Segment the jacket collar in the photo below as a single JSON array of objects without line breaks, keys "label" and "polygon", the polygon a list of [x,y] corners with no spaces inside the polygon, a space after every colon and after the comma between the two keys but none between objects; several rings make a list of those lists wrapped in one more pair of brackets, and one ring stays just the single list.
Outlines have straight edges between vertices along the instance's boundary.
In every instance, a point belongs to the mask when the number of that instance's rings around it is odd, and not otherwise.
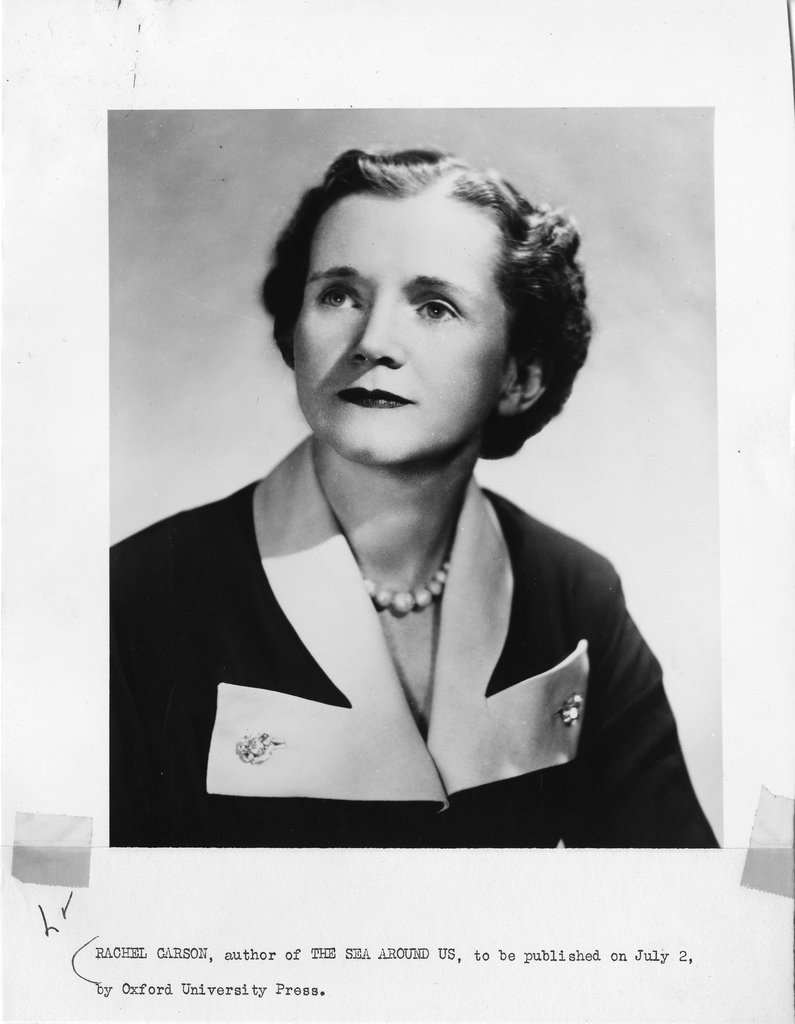
[{"label": "jacket collar", "polygon": [[401,777],[400,790],[405,790],[407,772],[415,799],[444,799],[445,764],[457,762],[461,738],[455,726],[462,708],[480,706],[507,636],[513,583],[507,547],[492,507],[473,480],[469,484],[455,535],[442,611],[427,745],[419,733],[396,672],[375,610],[362,584],[359,568],[318,483],[308,440],[301,444],[255,489],[254,518],[262,565],[277,600],[307,649],[333,683],[344,693],[361,718],[362,743],[375,740],[371,754],[377,761],[382,782],[395,773]]}]

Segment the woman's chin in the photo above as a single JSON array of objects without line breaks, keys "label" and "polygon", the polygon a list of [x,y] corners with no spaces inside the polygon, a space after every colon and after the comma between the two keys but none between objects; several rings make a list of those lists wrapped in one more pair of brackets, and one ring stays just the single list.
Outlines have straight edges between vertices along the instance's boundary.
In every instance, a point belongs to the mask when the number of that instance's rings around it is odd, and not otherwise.
[{"label": "woman's chin", "polygon": [[414,462],[424,454],[415,447],[402,442],[356,438],[326,442],[339,456],[347,461],[371,467],[396,467]]},{"label": "woman's chin", "polygon": [[374,468],[392,469],[444,466],[454,462],[469,448],[476,452],[479,446],[477,440],[467,443],[449,444],[429,443],[428,438],[418,439],[411,438],[407,432],[388,434],[382,432],[376,436],[350,431],[335,433],[331,436],[315,431],[314,436],[317,442],[333,450],[338,456],[346,461]]}]

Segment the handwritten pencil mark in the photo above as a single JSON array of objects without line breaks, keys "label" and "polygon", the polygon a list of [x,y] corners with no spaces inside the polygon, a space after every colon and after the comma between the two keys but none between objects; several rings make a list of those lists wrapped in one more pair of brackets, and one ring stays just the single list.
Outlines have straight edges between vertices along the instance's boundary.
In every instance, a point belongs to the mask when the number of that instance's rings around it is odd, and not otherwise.
[{"label": "handwritten pencil mark", "polygon": [[38,905],[44,924],[45,928],[45,936],[49,938],[49,932],[52,931],[59,932],[59,929],[54,926],[49,926],[47,922],[46,917],[42,908],[41,905]]},{"label": "handwritten pencil mark", "polygon": [[73,892],[71,892],[65,906],[61,908],[62,915],[65,920],[66,917],[66,912],[73,896]]},{"label": "handwritten pencil mark", "polygon": [[89,940],[76,950],[71,959],[72,969],[77,976],[83,980],[100,988],[100,983],[87,978],[82,975],[76,970],[75,963],[75,959],[79,952],[80,952],[98,938],[98,935]]}]

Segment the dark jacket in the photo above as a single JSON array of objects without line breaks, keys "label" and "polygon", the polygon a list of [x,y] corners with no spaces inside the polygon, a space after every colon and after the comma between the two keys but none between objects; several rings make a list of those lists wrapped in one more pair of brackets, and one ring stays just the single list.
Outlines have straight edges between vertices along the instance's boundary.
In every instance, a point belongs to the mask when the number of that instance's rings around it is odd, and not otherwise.
[{"label": "dark jacket", "polygon": [[276,600],[260,560],[252,519],[253,484],[224,500],[171,517],[114,546],[111,555],[111,736],[110,841],[112,846],[219,847],[554,847],[561,841],[568,847],[713,847],[717,843],[690,784],[658,664],[627,613],[618,577],[606,559],[535,520],[495,494],[491,496],[510,555],[515,584],[507,638],[485,694],[489,697],[558,666],[585,638],[590,666],[587,699],[576,756],[568,762],[453,793],[445,810],[437,802],[234,796],[207,792],[207,769],[219,681],[279,692],[344,709],[351,704],[309,653]]}]

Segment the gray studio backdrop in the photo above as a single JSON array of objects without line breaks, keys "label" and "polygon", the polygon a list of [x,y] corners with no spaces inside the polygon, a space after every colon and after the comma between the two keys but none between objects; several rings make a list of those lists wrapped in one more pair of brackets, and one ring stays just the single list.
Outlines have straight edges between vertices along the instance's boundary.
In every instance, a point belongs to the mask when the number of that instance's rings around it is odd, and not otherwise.
[{"label": "gray studio backdrop", "polygon": [[480,464],[479,479],[537,516],[609,556],[621,573],[630,609],[663,666],[691,774],[706,812],[720,838],[722,806],[712,111],[703,109],[555,109],[382,110],[168,111],[111,112],[109,119],[111,418],[111,540],[118,540],[178,510],[219,498],[267,472],[306,433],[290,377],[270,337],[270,323],[258,303],[258,290],[272,244],[303,189],[314,183],[332,158],[349,146],[430,144],[454,151],[478,165],[496,167],[531,198],[565,206],[579,221],[596,331],[588,362],[562,415],[512,459]]}]

